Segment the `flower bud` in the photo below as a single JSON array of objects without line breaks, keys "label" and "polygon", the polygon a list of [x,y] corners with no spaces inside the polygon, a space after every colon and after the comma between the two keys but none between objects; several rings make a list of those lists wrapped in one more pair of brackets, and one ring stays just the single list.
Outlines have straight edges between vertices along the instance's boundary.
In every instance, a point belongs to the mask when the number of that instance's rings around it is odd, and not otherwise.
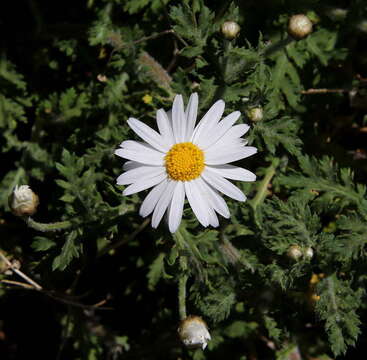
[{"label": "flower bud", "polygon": [[104,83],[108,81],[108,77],[107,79],[106,75],[102,74],[98,74],[97,76],[97,80],[100,82],[103,82]]},{"label": "flower bud", "polygon": [[19,216],[28,216],[33,215],[36,211],[37,207],[39,203],[39,199],[37,195],[32,191],[28,185],[24,185],[20,186],[16,185],[15,188],[9,198],[9,206],[14,215]]},{"label": "flower bud", "polygon": [[240,32],[240,28],[239,24],[233,21],[227,21],[223,23],[221,27],[221,31],[225,38],[229,40],[233,40],[239,33]]},{"label": "flower bud", "polygon": [[360,21],[357,25],[357,29],[362,32],[365,33],[367,33],[367,20],[364,20]]},{"label": "flower bud", "polygon": [[263,118],[263,109],[260,107],[256,107],[252,108],[247,111],[247,115],[251,121],[256,122],[261,121]]},{"label": "flower bud", "polygon": [[347,9],[339,8],[330,8],[326,13],[327,16],[333,21],[342,21],[346,18],[348,11]]},{"label": "flower bud", "polygon": [[314,252],[312,248],[313,247],[307,247],[304,252],[304,255],[307,260],[311,260],[313,258]]},{"label": "flower bud", "polygon": [[191,315],[181,321],[180,325],[178,330],[179,336],[184,345],[189,348],[197,348],[201,347],[203,350],[206,348],[208,340],[211,340],[211,337],[208,331],[207,326],[205,322],[201,317],[197,316],[193,316]]},{"label": "flower bud", "polygon": [[302,14],[297,14],[299,15],[294,15],[290,18],[288,26],[288,32],[290,36],[297,40],[302,39],[309,35],[312,31],[313,24],[307,16]]},{"label": "flower bud", "polygon": [[300,247],[301,246],[295,245],[291,245],[293,246],[290,246],[287,252],[287,256],[292,260],[297,261],[303,256],[302,251]]}]

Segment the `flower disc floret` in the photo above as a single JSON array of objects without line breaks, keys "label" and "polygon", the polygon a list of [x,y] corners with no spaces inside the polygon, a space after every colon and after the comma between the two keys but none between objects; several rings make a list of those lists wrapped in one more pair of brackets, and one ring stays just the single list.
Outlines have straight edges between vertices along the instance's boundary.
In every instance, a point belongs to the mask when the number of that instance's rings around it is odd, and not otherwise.
[{"label": "flower disc floret", "polygon": [[177,181],[189,181],[198,178],[201,174],[204,169],[204,152],[197,146],[190,142],[184,142],[173,145],[165,157],[165,164],[166,170],[170,178]]}]

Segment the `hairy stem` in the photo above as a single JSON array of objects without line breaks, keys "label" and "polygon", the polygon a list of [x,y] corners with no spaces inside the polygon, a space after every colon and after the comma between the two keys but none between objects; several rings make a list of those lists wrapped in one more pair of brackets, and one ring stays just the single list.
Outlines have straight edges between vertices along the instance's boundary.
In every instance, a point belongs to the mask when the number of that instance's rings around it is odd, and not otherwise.
[{"label": "hairy stem", "polygon": [[[184,320],[187,316],[186,305],[186,286],[188,278],[187,269],[188,271],[187,256],[183,255],[180,255],[179,262],[181,272],[178,283],[178,304],[180,320]],[[173,236],[176,241],[176,244],[182,252],[185,248],[185,242],[182,232],[181,234],[180,227]]]},{"label": "hairy stem", "polygon": [[[188,278],[187,274],[183,273],[180,277],[179,279],[178,290],[178,298],[179,312],[180,320],[184,320],[187,316],[186,307],[186,286]],[[181,256],[180,259],[180,266],[182,270],[187,269],[187,260],[186,256]]]},{"label": "hairy stem", "polygon": [[274,158],[271,165],[267,168],[265,175],[263,179],[260,183],[255,197],[250,203],[254,210],[264,201],[267,195],[267,190],[268,186],[276,172],[276,168],[277,168],[279,164],[279,160],[278,158]]},{"label": "hairy stem", "polygon": [[274,53],[284,48],[292,42],[295,40],[289,36],[273,44],[271,44],[267,47],[264,50],[263,55],[264,57],[268,57]]},{"label": "hairy stem", "polygon": [[30,217],[26,217],[25,220],[28,226],[38,231],[44,232],[48,232],[64,230],[69,228],[72,226],[72,222],[67,220],[65,221],[50,223],[40,223],[34,220]]}]

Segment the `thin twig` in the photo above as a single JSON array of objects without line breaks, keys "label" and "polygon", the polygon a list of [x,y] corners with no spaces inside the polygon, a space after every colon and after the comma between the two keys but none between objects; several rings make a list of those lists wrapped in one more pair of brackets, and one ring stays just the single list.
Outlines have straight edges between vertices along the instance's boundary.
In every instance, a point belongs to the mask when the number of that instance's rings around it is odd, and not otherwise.
[{"label": "thin twig", "polygon": [[109,252],[109,251],[114,250],[123,245],[131,241],[141,232],[146,228],[150,221],[150,217],[144,220],[144,221],[139,227],[138,229],[133,232],[130,236],[110,245],[103,248],[97,256],[98,258],[104,255]]},{"label": "thin twig", "polygon": [[42,292],[51,298],[59,302],[76,307],[89,310],[113,310],[113,308],[111,307],[102,307],[101,304],[104,300],[101,301],[94,305],[90,305],[79,303],[67,298],[60,297],[59,295],[55,295],[53,292],[49,291],[44,291]]},{"label": "thin twig", "polygon": [[174,30],[172,29],[167,29],[169,30],[161,31],[163,32],[153,34],[149,36],[147,36],[135,41],[133,41],[133,44],[137,44],[148,40],[154,39],[158,37],[162,36],[166,34],[174,33]]},{"label": "thin twig", "polygon": [[16,281],[3,279],[0,282],[6,284],[14,285],[31,290],[35,290],[34,286],[29,284]]},{"label": "thin twig", "polygon": [[15,268],[13,265],[1,251],[0,252],[0,257],[8,266],[12,271],[22,278],[31,285],[37,290],[42,290],[42,286],[30,278],[21,271]]},{"label": "thin twig", "polygon": [[12,271],[27,281],[28,284],[16,281],[3,279],[0,282],[6,284],[14,285],[31,290],[39,291],[40,292],[59,302],[85,309],[96,310],[96,309],[101,310],[110,310],[113,308],[107,307],[102,307],[101,305],[105,304],[107,300],[105,299],[101,301],[94,305],[86,305],[72,300],[60,295],[56,295],[53,291],[46,290],[42,288],[42,286],[37,283],[22,272],[14,267],[7,257],[0,251],[0,257],[7,265]]},{"label": "thin twig", "polygon": [[176,65],[178,57],[180,53],[180,52],[177,46],[177,42],[175,38],[173,42],[174,44],[173,57],[166,69],[166,72],[169,73],[170,73],[174,66]]},{"label": "thin twig", "polygon": [[318,94],[335,93],[346,93],[350,91],[346,89],[336,89],[318,88],[320,89],[315,88],[311,88],[306,90],[301,91],[301,94]]}]

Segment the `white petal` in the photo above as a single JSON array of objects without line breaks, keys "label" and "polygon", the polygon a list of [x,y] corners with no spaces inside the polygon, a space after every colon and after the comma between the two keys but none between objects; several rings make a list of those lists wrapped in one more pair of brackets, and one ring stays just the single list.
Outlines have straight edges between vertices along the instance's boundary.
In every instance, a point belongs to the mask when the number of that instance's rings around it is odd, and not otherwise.
[{"label": "white petal", "polygon": [[[127,141],[123,141],[120,145],[120,147],[124,149],[136,151],[141,152],[139,151],[144,151],[145,149],[150,150],[157,152],[158,152],[156,149],[149,144],[145,142],[132,140],[125,140]],[[161,153],[160,150],[159,153]]]},{"label": "white petal", "polygon": [[169,150],[169,145],[164,143],[162,136],[159,134],[154,130],[142,122],[134,118],[129,118],[127,122],[132,130],[140,137],[156,149],[160,151],[165,152]]},{"label": "white petal", "polygon": [[161,182],[162,181],[167,178],[167,175],[164,173],[151,177],[138,180],[140,181],[135,182],[127,187],[123,192],[123,195],[127,196],[144,190],[149,188]]},{"label": "white petal", "polygon": [[205,151],[205,164],[210,165],[219,165],[229,163],[243,159],[248,157],[256,153],[257,149],[254,147],[246,146],[241,148],[235,149],[230,149],[220,148],[215,152],[211,150],[210,153]]},{"label": "white petal", "polygon": [[133,161],[126,161],[123,165],[123,170],[126,171],[134,169],[138,167],[144,166],[143,164]]},{"label": "white petal", "polygon": [[185,188],[185,192],[190,205],[195,215],[200,223],[205,227],[209,226],[208,209],[208,205],[206,201],[202,196],[197,183],[197,179],[185,182],[184,181]]},{"label": "white petal", "polygon": [[209,167],[206,167],[203,173],[202,172],[202,177],[212,186],[219,191],[228,196],[236,200],[241,201],[245,201],[246,197],[240,189],[227,180],[213,172],[210,171]]},{"label": "white petal", "polygon": [[214,211],[214,209],[211,203],[211,197],[208,191],[209,190],[209,186],[205,184],[204,180],[200,179],[202,178],[197,178],[196,181],[198,187],[201,194],[207,205],[207,212],[208,220],[209,224],[215,227],[219,226],[219,223],[218,218]]},{"label": "white petal", "polygon": [[208,201],[215,211],[225,218],[229,218],[230,217],[230,213],[227,205],[225,201],[219,194],[219,193],[204,181],[203,182],[203,187],[206,189]]},{"label": "white petal", "polygon": [[161,109],[157,111],[157,116],[156,114],[158,128],[160,133],[163,138],[164,142],[168,144],[170,148],[174,144],[174,140],[172,128],[171,123],[166,113],[163,109]]},{"label": "white petal", "polygon": [[162,194],[157,203],[154,210],[152,218],[152,226],[153,228],[157,228],[170,202],[172,198],[175,187],[178,183],[175,181],[173,181],[169,180],[165,190]]},{"label": "white petal", "polygon": [[232,165],[224,164],[226,165],[208,166],[210,170],[228,179],[243,181],[247,181],[251,182],[256,180],[256,175],[248,170],[240,167],[237,167]]},{"label": "white petal", "polygon": [[219,221],[217,216],[212,207],[208,207],[210,208],[210,215],[209,224],[213,227],[218,227],[219,225]]},{"label": "white petal", "polygon": [[172,108],[172,116],[173,132],[176,143],[180,143],[185,141],[186,127],[186,116],[185,118],[183,99],[181,95],[176,95],[174,99],[173,105]]},{"label": "white petal", "polygon": [[117,184],[120,185],[125,185],[140,181],[142,179],[153,177],[158,175],[163,174],[166,172],[164,167],[156,166],[148,166],[144,165],[128,171],[120,175],[117,179]]},{"label": "white petal", "polygon": [[185,113],[186,121],[187,121],[186,134],[185,141],[190,141],[191,138],[193,133],[196,121],[197,116],[198,104],[198,97],[197,93],[193,93],[190,97]]},{"label": "white petal", "polygon": [[183,182],[179,181],[176,186],[174,191],[169,210],[169,216],[168,214],[169,220],[168,219],[169,229],[172,234],[176,231],[180,224],[182,217],[184,203],[185,195],[184,185]]},{"label": "white petal", "polygon": [[154,209],[157,203],[166,189],[168,183],[168,179],[165,179],[151,190],[144,200],[140,208],[139,213],[141,216],[145,217],[149,215]]},{"label": "white petal", "polygon": [[192,136],[192,140],[190,141],[197,145],[200,141],[200,137],[206,135],[209,129],[210,129],[215,125],[216,125],[222,116],[224,111],[225,104],[223,100],[219,100],[214,104],[212,106],[204,116],[196,127]]},{"label": "white petal", "polygon": [[249,130],[249,126],[245,124],[237,124],[239,125],[235,125],[228,130],[218,141],[210,146],[207,150],[211,150],[213,146],[214,147],[220,147],[233,142],[234,141],[238,140],[242,136]]},{"label": "white petal", "polygon": [[228,115],[213,128],[212,128],[210,132],[205,135],[207,136],[202,136],[198,145],[200,148],[205,150],[207,148],[218,141],[233,125],[238,119],[239,118],[241,114],[239,111],[235,111]]},{"label": "white petal", "polygon": [[119,149],[115,150],[115,154],[126,159],[132,160],[143,164],[152,165],[158,165],[163,166],[164,164],[164,160],[165,154],[162,153],[157,151],[142,147],[141,151],[137,151],[125,149]]}]

